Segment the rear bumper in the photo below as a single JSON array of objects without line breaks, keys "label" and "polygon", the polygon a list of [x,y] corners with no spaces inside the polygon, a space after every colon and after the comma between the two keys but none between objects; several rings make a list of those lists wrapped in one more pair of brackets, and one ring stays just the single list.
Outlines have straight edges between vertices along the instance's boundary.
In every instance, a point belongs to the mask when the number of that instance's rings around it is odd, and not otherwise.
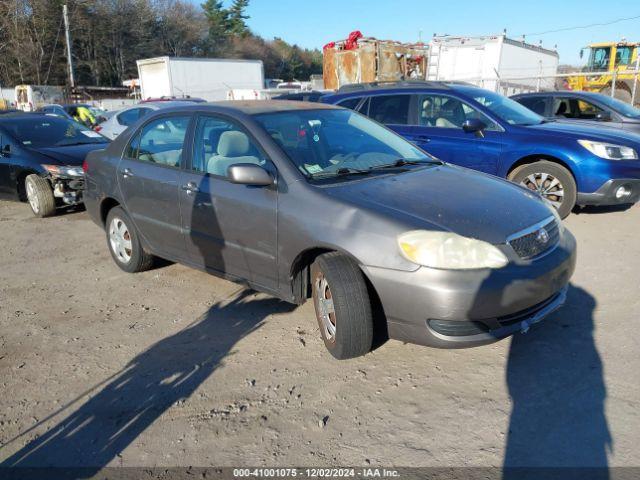
[{"label": "rear bumper", "polygon": [[[578,193],[576,203],[579,205],[599,205],[604,206],[630,204],[637,203],[640,199],[640,179],[611,179],[606,182],[593,193]],[[621,187],[625,187],[629,193],[619,198],[615,195]]]},{"label": "rear bumper", "polygon": [[561,306],[566,298],[566,288],[575,268],[576,256],[575,238],[566,230],[558,246],[550,253],[525,265],[510,265],[500,270],[450,271],[421,268],[413,272],[405,272],[369,267],[364,269],[379,296],[386,315],[389,337],[402,341],[440,348],[461,348],[488,344],[527,329]]}]

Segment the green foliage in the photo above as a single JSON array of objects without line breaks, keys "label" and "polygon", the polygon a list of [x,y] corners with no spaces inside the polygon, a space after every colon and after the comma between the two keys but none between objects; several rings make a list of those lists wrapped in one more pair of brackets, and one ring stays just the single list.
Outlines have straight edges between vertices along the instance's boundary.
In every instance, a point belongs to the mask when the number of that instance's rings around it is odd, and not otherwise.
[{"label": "green foliage", "polygon": [[318,50],[306,50],[280,39],[266,40],[251,32],[247,24],[249,17],[246,12],[250,0],[234,0],[227,9],[221,0],[207,0],[199,7],[190,0],[1,0],[0,5],[0,50],[3,60],[0,64],[0,85],[9,87],[19,83],[62,85],[67,84],[67,71],[64,32],[61,26],[63,2],[68,5],[76,81],[77,85],[120,86],[122,81],[137,76],[136,60],[164,55],[175,56],[259,59],[264,62],[266,78],[307,79],[310,74],[322,72],[322,53]]},{"label": "green foliage", "polygon": [[250,18],[246,13],[246,9],[249,3],[249,0],[234,0],[233,3],[228,12],[229,16],[229,32],[233,35],[245,35],[249,33],[249,29],[245,21]]}]

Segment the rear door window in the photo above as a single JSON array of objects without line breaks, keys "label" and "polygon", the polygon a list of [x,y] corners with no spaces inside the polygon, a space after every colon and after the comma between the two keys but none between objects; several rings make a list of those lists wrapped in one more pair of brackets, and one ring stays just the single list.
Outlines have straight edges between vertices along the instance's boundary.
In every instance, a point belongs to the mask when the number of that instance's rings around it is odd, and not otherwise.
[{"label": "rear door window", "polygon": [[601,108],[586,100],[575,98],[558,97],[554,101],[553,109],[555,116],[574,119],[579,119],[590,120],[595,119],[597,115],[604,111]]},{"label": "rear door window", "polygon": [[368,116],[377,122],[388,125],[407,125],[409,122],[409,109],[411,96],[406,93],[401,95],[384,95],[371,97],[369,105]]},{"label": "rear door window", "polygon": [[[130,145],[127,154],[140,161],[158,164],[162,166],[179,167],[181,163],[185,137],[191,116],[170,116],[154,120],[144,126],[140,134],[136,135]],[[138,142],[136,138],[139,138],[139,144],[137,147],[137,152],[134,150]]]}]

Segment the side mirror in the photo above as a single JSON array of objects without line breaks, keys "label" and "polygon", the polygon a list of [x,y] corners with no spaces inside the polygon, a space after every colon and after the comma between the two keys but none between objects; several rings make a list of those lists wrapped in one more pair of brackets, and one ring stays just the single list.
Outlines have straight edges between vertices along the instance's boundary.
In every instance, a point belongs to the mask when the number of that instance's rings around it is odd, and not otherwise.
[{"label": "side mirror", "polygon": [[612,116],[610,112],[606,111],[601,111],[596,114],[595,119],[599,121],[607,122],[612,120]]},{"label": "side mirror", "polygon": [[479,119],[470,119],[465,121],[462,125],[463,130],[467,133],[474,133],[479,136],[482,136],[482,131],[487,128],[487,125]]},{"label": "side mirror", "polygon": [[255,186],[268,186],[274,184],[274,179],[265,169],[258,165],[247,163],[239,163],[228,167],[227,174],[232,183]]}]

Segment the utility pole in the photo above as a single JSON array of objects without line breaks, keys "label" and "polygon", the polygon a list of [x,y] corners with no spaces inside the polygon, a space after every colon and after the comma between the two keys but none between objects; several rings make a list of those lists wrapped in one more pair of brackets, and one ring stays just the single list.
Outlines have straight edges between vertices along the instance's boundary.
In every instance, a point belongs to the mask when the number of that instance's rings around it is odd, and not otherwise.
[{"label": "utility pole", "polygon": [[68,12],[67,4],[63,4],[63,17],[65,29],[66,46],[68,63],[69,75],[69,81],[71,89],[75,89],[75,83],[73,66],[71,48],[71,43],[69,27]]}]

